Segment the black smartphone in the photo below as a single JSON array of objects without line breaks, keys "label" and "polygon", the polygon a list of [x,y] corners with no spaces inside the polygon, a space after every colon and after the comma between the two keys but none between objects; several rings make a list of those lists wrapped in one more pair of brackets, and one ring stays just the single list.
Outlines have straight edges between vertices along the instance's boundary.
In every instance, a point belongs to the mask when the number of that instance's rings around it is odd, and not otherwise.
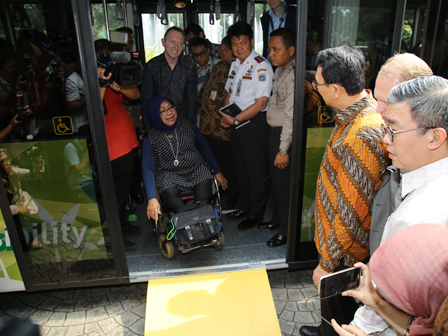
[{"label": "black smartphone", "polygon": [[357,288],[360,284],[360,275],[361,269],[352,267],[347,269],[324,276],[320,278],[319,289],[319,293],[321,299],[329,297],[340,294],[348,290]]}]

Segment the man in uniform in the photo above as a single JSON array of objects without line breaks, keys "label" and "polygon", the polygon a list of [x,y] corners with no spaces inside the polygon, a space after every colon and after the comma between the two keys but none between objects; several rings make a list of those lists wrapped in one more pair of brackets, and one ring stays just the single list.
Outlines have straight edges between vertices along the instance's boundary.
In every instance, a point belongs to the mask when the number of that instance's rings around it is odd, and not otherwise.
[{"label": "man in uniform", "polygon": [[[327,104],[339,110],[335,118],[336,125],[328,142],[319,173],[316,191],[315,220],[316,224],[315,241],[320,258],[318,267],[314,270],[313,281],[317,287],[322,276],[353,266],[356,262],[368,260],[369,254],[369,239],[372,201],[375,193],[381,185],[387,164],[384,154],[381,126],[383,122],[381,117],[376,111],[377,104],[370,91],[365,91],[365,61],[362,52],[346,46],[322,50],[318,55],[317,60],[318,67],[313,85],[318,90]],[[321,300],[321,313],[327,319],[334,319],[340,323],[349,323],[358,307],[357,303],[351,298],[339,295]],[[334,328],[322,322],[321,329],[317,327],[303,326],[299,331],[302,336],[327,335],[335,335]]]},{"label": "man in uniform", "polygon": [[237,104],[242,111],[233,117],[221,112],[222,118],[221,122],[224,127],[231,127],[231,143],[234,156],[241,197],[238,210],[228,215],[238,218],[248,215],[246,219],[239,223],[238,230],[244,230],[249,229],[257,225],[263,217],[268,194],[269,185],[266,179],[269,173],[267,153],[269,133],[269,127],[267,123],[265,113],[271,92],[273,73],[272,68],[269,62],[253,50],[253,31],[250,25],[242,21],[238,21],[228,29],[228,35],[231,39],[232,50],[237,59],[232,62],[225,88],[228,93],[226,102]]},{"label": "man in uniform", "polygon": [[289,202],[291,171],[289,151],[292,141],[295,77],[295,59],[294,34],[291,29],[284,28],[280,28],[270,33],[269,46],[269,57],[272,65],[277,67],[275,72],[272,95],[268,106],[267,115],[267,121],[270,127],[268,152],[275,207],[275,211],[273,219],[269,222],[259,224],[257,228],[267,230],[274,230],[279,227],[278,233],[266,243],[268,247],[276,247],[286,244],[287,240],[287,235],[289,212]]},{"label": "man in uniform", "polygon": [[[184,33],[182,29],[178,27],[170,27],[165,33],[162,43],[165,49],[164,53],[150,60],[144,67],[141,94],[141,111],[146,111],[146,103],[148,99],[154,96],[165,96],[170,98],[176,105],[178,114],[183,116],[196,123],[197,114],[196,105],[197,83],[197,75],[196,66],[192,59],[183,55],[185,39]],[[142,113],[142,118],[147,129],[149,124],[146,117],[146,113]]]}]

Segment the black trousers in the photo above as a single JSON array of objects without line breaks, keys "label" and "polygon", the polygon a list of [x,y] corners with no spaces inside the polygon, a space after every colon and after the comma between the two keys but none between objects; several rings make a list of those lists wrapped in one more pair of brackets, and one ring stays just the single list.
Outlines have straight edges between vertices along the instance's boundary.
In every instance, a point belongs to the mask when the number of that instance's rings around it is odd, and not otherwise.
[{"label": "black trousers", "polygon": [[269,176],[268,157],[267,152],[270,126],[267,124],[265,112],[261,112],[250,119],[250,122],[238,128],[232,126],[231,133],[231,142],[235,163],[235,167],[241,195],[239,209],[248,212],[250,218],[259,218],[263,217],[268,196],[269,188],[269,182],[264,180]]},{"label": "black trousers", "polygon": [[[337,295],[332,297],[320,300],[321,306],[321,315],[331,323],[331,319],[335,319],[340,325],[344,324],[348,324],[352,321],[356,311],[359,307],[354,298],[350,297],[344,297],[341,295]],[[321,336],[338,336],[333,327],[322,320],[321,325]],[[348,268],[350,268],[344,265],[339,265],[335,270],[335,272]],[[368,259],[362,262],[368,263]]]},{"label": "black trousers", "polygon": [[[164,205],[168,207],[171,210],[176,213],[180,211],[183,206],[185,206],[185,202],[182,199],[181,194],[181,190],[176,187],[165,190],[161,195]],[[202,182],[196,185],[194,189],[195,201],[210,201],[212,194],[212,179],[207,180]]]},{"label": "black trousers", "polygon": [[204,135],[205,138],[213,152],[214,155],[223,175],[225,176],[228,182],[228,187],[226,192],[228,199],[230,198],[237,199],[239,196],[239,189],[237,177],[235,169],[232,147],[230,141],[226,141],[217,139],[208,135]]},{"label": "black trousers", "polygon": [[134,148],[128,153],[116,159],[111,161],[111,165],[118,209],[120,221],[122,226],[126,225],[126,211],[125,206],[128,199],[128,194],[130,193],[133,186],[135,170],[135,167],[138,161],[138,148]]},{"label": "black trousers", "polygon": [[272,185],[275,212],[271,222],[279,225],[279,234],[286,237],[288,232],[289,210],[290,189],[291,181],[291,167],[290,163],[285,169],[278,169],[274,164],[274,160],[279,152],[280,138],[282,127],[271,127],[269,138],[269,145],[268,152],[270,172],[274,174],[270,178]]}]

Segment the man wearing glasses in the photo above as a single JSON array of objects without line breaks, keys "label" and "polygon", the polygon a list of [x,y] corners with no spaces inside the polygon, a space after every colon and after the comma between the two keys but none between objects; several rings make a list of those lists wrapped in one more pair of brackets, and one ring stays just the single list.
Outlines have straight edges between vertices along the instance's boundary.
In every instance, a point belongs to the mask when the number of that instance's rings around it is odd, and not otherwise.
[{"label": "man wearing glasses", "polygon": [[[444,194],[448,187],[448,144],[447,140],[448,122],[448,112],[446,108],[448,101],[448,80],[437,76],[426,76],[410,80],[393,87],[388,95],[388,106],[384,118],[387,125],[382,125],[387,153],[392,162],[394,167],[408,173],[401,174],[401,183],[399,189],[400,201],[395,211],[389,216],[382,232],[380,245],[384,244],[393,234],[412,225],[424,223],[433,223],[445,225],[448,217],[447,198]],[[367,333],[379,332],[391,326],[374,311],[364,306],[358,309],[352,323]]]},{"label": "man wearing glasses", "polygon": [[[316,225],[315,242],[320,258],[318,267],[314,271],[313,280],[317,287],[322,276],[353,266],[356,262],[365,261],[369,256],[369,242],[371,206],[375,193],[380,186],[387,166],[382,140],[381,126],[383,122],[380,114],[376,112],[377,103],[370,92],[365,90],[365,65],[363,53],[347,46],[325,49],[318,54],[316,63],[318,67],[313,86],[321,95],[327,104],[339,110],[335,118],[335,127],[328,142],[321,166],[317,182],[315,208],[315,221]],[[334,319],[340,323],[346,324],[350,322],[358,306],[354,300],[340,295],[321,300],[322,316],[327,319]],[[300,330],[300,334],[305,336],[324,335],[337,335],[331,326],[322,323],[321,327],[303,326]]]},{"label": "man wearing glasses", "polygon": [[[179,114],[184,116],[190,120],[196,123],[196,113],[197,74],[195,63],[188,57],[183,54],[184,50],[185,38],[184,31],[178,27],[170,27],[165,33],[162,44],[165,49],[164,53],[154,58],[147,62],[144,68],[141,96],[142,101],[141,106],[141,111],[146,111],[146,101],[153,96],[163,96],[168,97],[174,102],[177,107]],[[146,129],[150,127],[146,117],[146,113],[141,113]]]},{"label": "man wearing glasses", "polygon": [[[391,89],[396,85],[405,81],[424,76],[432,76],[433,72],[426,62],[413,54],[407,53],[398,54],[388,59],[382,67],[377,77],[375,86],[374,95],[378,102],[377,111],[384,119],[387,113],[388,101],[388,95]],[[372,255],[379,246],[385,224],[388,218],[395,210],[401,202],[400,175],[408,171],[398,169],[394,166],[390,166],[381,186],[374,198],[372,209],[372,215],[370,235],[370,255]]]},{"label": "man wearing glasses", "polygon": [[209,42],[205,39],[198,37],[194,37],[190,39],[189,44],[192,56],[196,64],[198,81],[197,86],[197,92],[201,89],[202,85],[209,76],[213,67],[218,63],[219,63],[220,59],[213,59],[209,57],[210,51],[210,46]]}]

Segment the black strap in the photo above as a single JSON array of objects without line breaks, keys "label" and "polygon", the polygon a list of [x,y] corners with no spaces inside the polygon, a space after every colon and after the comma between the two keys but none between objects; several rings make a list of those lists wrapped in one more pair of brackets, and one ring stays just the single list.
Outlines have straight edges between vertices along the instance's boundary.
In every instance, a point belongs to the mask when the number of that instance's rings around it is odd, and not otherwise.
[{"label": "black strap", "polygon": [[108,113],[107,107],[105,101],[105,99],[103,99],[102,103],[103,107],[104,115],[107,115]]}]

